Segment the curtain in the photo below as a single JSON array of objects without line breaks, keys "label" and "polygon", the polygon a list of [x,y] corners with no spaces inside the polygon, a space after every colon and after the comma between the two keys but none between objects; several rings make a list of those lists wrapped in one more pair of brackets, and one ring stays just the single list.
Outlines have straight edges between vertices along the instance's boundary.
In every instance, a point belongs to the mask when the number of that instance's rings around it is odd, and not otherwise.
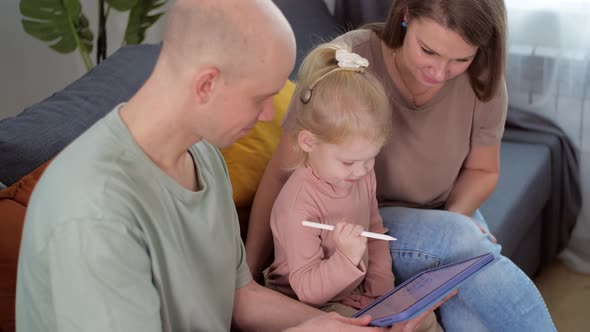
[{"label": "curtain", "polygon": [[510,93],[509,102],[510,106],[526,110],[553,120],[564,130],[577,150],[580,159],[579,164],[582,194],[582,209],[570,239],[568,246],[559,256],[564,263],[576,271],[590,274],[590,36],[590,0],[505,0],[508,14],[508,50],[507,83]]}]

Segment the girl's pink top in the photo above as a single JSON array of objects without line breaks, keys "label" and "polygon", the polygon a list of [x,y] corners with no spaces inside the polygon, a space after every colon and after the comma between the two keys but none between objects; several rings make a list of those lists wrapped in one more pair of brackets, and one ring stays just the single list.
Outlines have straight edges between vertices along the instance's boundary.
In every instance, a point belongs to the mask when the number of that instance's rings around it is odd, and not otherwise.
[{"label": "girl's pink top", "polygon": [[[375,175],[373,171],[345,188],[336,188],[316,177],[311,167],[307,166],[295,170],[281,191],[273,207],[271,218],[271,226],[274,238],[275,260],[269,269],[268,280],[269,284],[288,295],[297,297],[300,301],[317,307],[333,300],[360,309],[393,288],[394,278],[392,271],[392,262],[388,241],[368,239],[367,249],[359,265],[353,265],[335,246],[332,236],[332,232],[303,226],[300,221],[307,220],[334,226],[339,220],[362,225],[365,230],[378,233],[386,233],[377,205]],[[359,293],[357,287],[364,282],[364,293]]]}]

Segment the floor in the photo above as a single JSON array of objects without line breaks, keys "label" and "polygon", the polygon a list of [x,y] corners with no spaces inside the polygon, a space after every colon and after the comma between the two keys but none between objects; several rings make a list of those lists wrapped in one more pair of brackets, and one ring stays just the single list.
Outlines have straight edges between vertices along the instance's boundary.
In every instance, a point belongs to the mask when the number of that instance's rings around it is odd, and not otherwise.
[{"label": "floor", "polygon": [[574,272],[570,270],[557,259],[542,270],[540,274],[533,279],[544,298],[557,328],[561,332],[585,332],[590,331],[590,275],[586,275]]}]

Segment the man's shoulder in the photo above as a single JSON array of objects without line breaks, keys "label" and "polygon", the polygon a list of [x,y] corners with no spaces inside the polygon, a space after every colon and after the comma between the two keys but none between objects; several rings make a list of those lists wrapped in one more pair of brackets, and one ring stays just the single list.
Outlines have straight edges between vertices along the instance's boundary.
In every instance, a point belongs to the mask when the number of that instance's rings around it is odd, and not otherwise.
[{"label": "man's shoulder", "polygon": [[144,171],[126,149],[119,146],[112,140],[100,138],[94,132],[96,128],[91,128],[89,133],[85,133],[62,151],[49,165],[39,180],[31,197],[27,211],[26,222],[35,223],[35,228],[50,230],[72,220],[108,219],[119,211],[118,206],[123,206],[133,200],[133,195],[146,188],[136,188],[144,182],[137,180],[147,176]]},{"label": "man's shoulder", "polygon": [[[120,214],[121,211],[126,211],[125,206],[132,202],[134,193],[138,191],[132,188],[133,181],[121,181],[122,178],[130,178],[122,172],[121,175],[98,172],[87,167],[79,165],[75,171],[69,171],[71,164],[62,163],[57,158],[48,168],[41,178],[31,196],[27,212],[25,223],[31,223],[36,231],[40,231],[47,236],[63,225],[68,224],[72,227],[76,225],[85,226],[86,222],[103,221],[109,223],[116,219],[121,223],[133,219]],[[104,165],[97,165],[97,167],[104,167]]]}]

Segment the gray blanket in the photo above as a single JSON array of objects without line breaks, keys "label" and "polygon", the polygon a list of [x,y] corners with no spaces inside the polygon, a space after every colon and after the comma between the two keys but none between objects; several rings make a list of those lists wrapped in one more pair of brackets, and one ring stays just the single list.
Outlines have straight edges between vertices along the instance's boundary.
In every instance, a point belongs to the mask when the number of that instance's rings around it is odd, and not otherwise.
[{"label": "gray blanket", "polygon": [[542,235],[543,243],[541,258],[543,263],[550,261],[555,255],[566,247],[580,211],[582,202],[579,175],[579,168],[577,151],[569,138],[554,122],[540,115],[533,113],[513,108],[509,108],[503,140],[515,142],[547,145],[551,152],[551,193],[549,201],[544,210]]}]

